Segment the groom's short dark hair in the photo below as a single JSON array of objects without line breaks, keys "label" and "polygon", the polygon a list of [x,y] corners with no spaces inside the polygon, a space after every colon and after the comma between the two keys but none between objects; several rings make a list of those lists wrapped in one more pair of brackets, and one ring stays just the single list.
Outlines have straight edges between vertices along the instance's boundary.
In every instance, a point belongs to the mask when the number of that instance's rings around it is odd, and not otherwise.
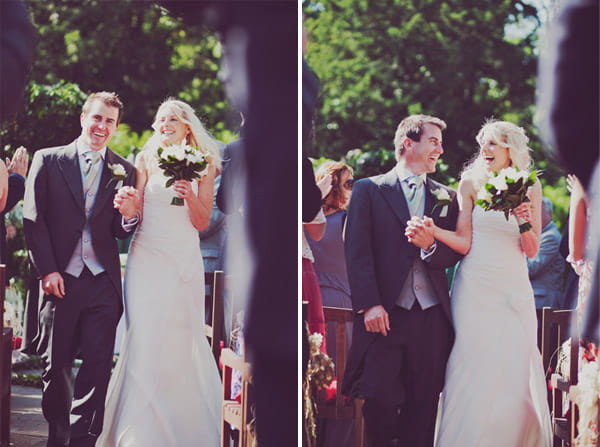
[{"label": "groom's short dark hair", "polygon": [[94,100],[98,100],[104,103],[106,106],[115,107],[118,109],[117,125],[120,123],[123,111],[123,104],[118,95],[113,92],[109,92],[103,91],[90,94],[86,100],[82,108],[83,115],[85,115],[89,109],[91,104]]},{"label": "groom's short dark hair", "polygon": [[427,115],[418,114],[420,115],[411,115],[401,121],[397,127],[394,139],[396,157],[397,161],[404,152],[403,142],[405,138],[409,138],[414,141],[419,142],[426,123],[432,124],[440,128],[441,131],[445,130],[447,126],[445,122],[439,118]]}]

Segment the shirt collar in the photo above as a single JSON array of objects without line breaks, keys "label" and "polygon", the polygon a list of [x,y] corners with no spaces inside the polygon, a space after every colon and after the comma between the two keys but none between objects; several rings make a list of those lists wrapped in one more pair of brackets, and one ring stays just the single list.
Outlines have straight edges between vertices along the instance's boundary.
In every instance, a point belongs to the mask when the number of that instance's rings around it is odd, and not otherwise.
[{"label": "shirt collar", "polygon": [[[396,164],[395,170],[398,177],[401,182],[405,181],[408,177],[411,177],[416,175],[409,169],[407,167],[400,164]],[[426,174],[424,173],[418,176],[421,180],[424,184],[426,179]]]},{"label": "shirt collar", "polygon": [[[76,141],[77,152],[80,157],[84,155],[87,152],[93,150],[88,146],[82,142],[80,138],[79,137]],[[98,151],[100,153],[102,160],[104,160],[106,155],[107,148],[106,146],[104,147]]]}]

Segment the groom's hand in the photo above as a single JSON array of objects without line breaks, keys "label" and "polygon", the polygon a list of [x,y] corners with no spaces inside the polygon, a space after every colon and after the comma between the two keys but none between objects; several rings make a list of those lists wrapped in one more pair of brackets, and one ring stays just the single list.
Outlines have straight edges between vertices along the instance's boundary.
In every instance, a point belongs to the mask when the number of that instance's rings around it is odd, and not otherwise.
[{"label": "groom's hand", "polygon": [[53,295],[59,298],[63,298],[65,294],[65,290],[64,281],[62,275],[58,272],[52,272],[42,277],[42,289],[46,295]]},{"label": "groom's hand", "polygon": [[113,201],[114,207],[118,209],[125,219],[130,219],[136,216],[139,210],[139,195],[137,190],[133,187],[129,186],[125,186],[120,189],[115,196]]},{"label": "groom's hand", "polygon": [[380,333],[385,336],[387,336],[387,334],[390,329],[389,316],[387,312],[382,305],[376,305],[366,310],[364,314],[364,321],[367,332],[373,332]]}]

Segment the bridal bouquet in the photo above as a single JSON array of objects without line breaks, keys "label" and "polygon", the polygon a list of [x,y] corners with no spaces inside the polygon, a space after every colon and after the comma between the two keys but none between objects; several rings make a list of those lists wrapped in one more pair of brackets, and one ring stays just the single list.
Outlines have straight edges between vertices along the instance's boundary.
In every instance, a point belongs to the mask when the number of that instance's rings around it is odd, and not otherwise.
[{"label": "bridal bouquet", "polygon": [[[509,167],[498,172],[494,172],[492,176],[480,191],[477,196],[476,204],[482,207],[487,211],[491,210],[502,211],[508,222],[510,211],[525,202],[529,202],[527,195],[527,189],[537,181],[537,171],[528,172]],[[526,232],[532,228],[530,223],[517,218],[520,233]]]},{"label": "bridal bouquet", "polygon": [[[170,145],[165,148],[159,147],[157,151],[158,164],[168,179],[165,185],[168,189],[176,180],[185,180],[189,181],[206,175],[210,161],[210,157],[206,154],[201,153],[198,149],[183,143],[179,145]],[[179,197],[174,197],[171,202],[171,205],[182,206],[185,202]]]}]

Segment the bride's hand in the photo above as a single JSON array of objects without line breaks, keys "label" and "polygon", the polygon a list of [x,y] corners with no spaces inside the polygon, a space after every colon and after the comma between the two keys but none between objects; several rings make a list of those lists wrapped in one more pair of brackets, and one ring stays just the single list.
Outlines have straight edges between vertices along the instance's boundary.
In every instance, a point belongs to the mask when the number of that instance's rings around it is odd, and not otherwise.
[{"label": "bride's hand", "polygon": [[526,202],[522,203],[516,208],[512,210],[512,214],[524,221],[530,222],[531,220],[531,206],[529,202]]},{"label": "bride's hand", "polygon": [[185,199],[183,200],[188,199],[194,194],[191,186],[191,182],[189,181],[183,180],[179,180],[174,183],[174,189],[180,198]]},{"label": "bride's hand", "polygon": [[409,242],[422,249],[427,249],[435,242],[434,231],[436,227],[431,218],[427,217],[421,218],[415,216],[407,222],[407,226],[405,230],[405,235]]}]

